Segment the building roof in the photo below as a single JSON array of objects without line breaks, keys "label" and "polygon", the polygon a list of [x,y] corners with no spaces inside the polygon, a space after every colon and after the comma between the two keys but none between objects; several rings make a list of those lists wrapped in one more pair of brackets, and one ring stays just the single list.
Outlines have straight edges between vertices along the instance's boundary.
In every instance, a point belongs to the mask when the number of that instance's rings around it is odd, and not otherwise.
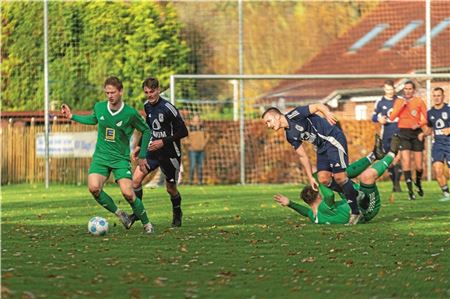
[{"label": "building roof", "polygon": [[[335,42],[324,49],[309,62],[295,72],[297,74],[383,74],[422,73],[426,68],[426,46],[422,43],[425,32],[425,1],[384,1],[376,8]],[[290,102],[294,101],[306,103],[313,101],[330,99],[337,91],[355,89],[366,90],[369,94],[375,87],[381,91],[382,80],[376,79],[363,79],[359,80],[314,80],[284,81],[261,98],[263,102],[270,102],[281,97]],[[438,32],[432,39],[432,68],[434,72],[443,71],[450,72],[450,3],[446,1],[431,1],[431,28],[434,33]]]}]

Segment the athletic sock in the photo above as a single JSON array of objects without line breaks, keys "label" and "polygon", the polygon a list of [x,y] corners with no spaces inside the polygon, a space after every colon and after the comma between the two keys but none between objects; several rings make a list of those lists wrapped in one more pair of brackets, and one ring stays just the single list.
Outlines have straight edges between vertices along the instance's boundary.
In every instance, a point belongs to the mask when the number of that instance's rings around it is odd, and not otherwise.
[{"label": "athletic sock", "polygon": [[441,187],[442,192],[445,193],[449,193],[449,189],[448,185],[445,185]]},{"label": "athletic sock", "polygon": [[102,190],[100,193],[98,198],[95,198],[98,203],[106,209],[112,213],[115,213],[118,209],[118,208],[110,196]]},{"label": "athletic sock", "polygon": [[179,192],[177,195],[173,196],[170,197],[172,203],[172,207],[174,212],[180,212],[181,210],[181,199],[182,201],[181,195]]},{"label": "athletic sock", "polygon": [[421,184],[421,179],[423,174],[423,170],[416,170],[416,184],[420,186]]},{"label": "athletic sock", "polygon": [[395,157],[396,156],[390,155],[392,154],[387,154],[380,160],[373,165],[372,164],[372,168],[376,170],[377,172],[378,177],[380,177],[386,170],[391,164]]},{"label": "athletic sock", "polygon": [[404,171],[404,175],[405,179],[408,189],[408,190],[411,194],[413,191],[412,181],[411,176],[411,172],[409,169],[408,171]]},{"label": "athletic sock", "polygon": [[348,177],[350,178],[354,178],[361,174],[366,168],[370,166],[370,164],[374,161],[369,159],[369,156],[365,157],[364,157],[352,163],[347,167],[346,172]]},{"label": "athletic sock", "polygon": [[395,185],[396,179],[396,177],[395,166],[392,166],[392,165],[388,168],[389,176],[393,184],[394,185]]},{"label": "athletic sock", "polygon": [[141,186],[135,189],[134,190],[135,195],[142,200],[143,198],[143,191],[142,184]]},{"label": "athletic sock", "polygon": [[144,225],[150,222],[149,221],[146,211],[142,202],[140,198],[136,198],[134,202],[130,203],[130,205],[134,213],[141,221],[143,225]]},{"label": "athletic sock", "polygon": [[366,158],[369,160],[369,164],[373,163],[376,159],[376,157],[374,153],[372,151],[370,154],[365,157]]},{"label": "athletic sock", "polygon": [[346,179],[348,180],[342,185],[343,192],[351,209],[351,213],[354,214],[360,214],[357,202],[358,192],[354,187],[352,182],[350,179]]}]

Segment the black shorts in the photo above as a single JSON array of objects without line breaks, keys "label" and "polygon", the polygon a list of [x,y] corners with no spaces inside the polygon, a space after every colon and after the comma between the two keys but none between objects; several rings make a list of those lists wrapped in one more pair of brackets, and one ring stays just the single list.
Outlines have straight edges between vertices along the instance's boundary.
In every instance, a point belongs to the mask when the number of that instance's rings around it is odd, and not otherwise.
[{"label": "black shorts", "polygon": [[149,166],[147,168],[149,172],[150,172],[160,167],[162,172],[166,178],[166,182],[176,184],[178,181],[179,171],[180,173],[181,158],[179,157],[169,158],[171,157],[150,157],[147,153],[147,162]]},{"label": "black shorts", "polygon": [[400,143],[399,150],[410,150],[416,152],[420,152],[424,150],[424,141],[419,141],[418,136],[422,131],[420,128],[416,129],[408,129],[400,128],[398,134],[400,139]]}]

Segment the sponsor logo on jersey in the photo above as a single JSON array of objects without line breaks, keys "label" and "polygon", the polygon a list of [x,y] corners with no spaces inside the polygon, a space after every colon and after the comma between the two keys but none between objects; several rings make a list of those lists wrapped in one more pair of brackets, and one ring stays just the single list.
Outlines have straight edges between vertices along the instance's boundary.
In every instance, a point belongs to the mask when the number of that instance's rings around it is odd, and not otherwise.
[{"label": "sponsor logo on jersey", "polygon": [[412,110],[411,113],[411,115],[415,117],[416,115],[417,117],[417,111],[416,110]]},{"label": "sponsor logo on jersey", "polygon": [[161,126],[158,120],[156,118],[152,123],[152,129],[155,130],[160,130],[161,128]]},{"label": "sponsor logo on jersey", "polygon": [[158,116],[158,118],[160,122],[164,122],[164,116],[161,112]]},{"label": "sponsor logo on jersey", "polygon": [[120,127],[122,125],[123,121],[119,121],[121,122],[116,123],[116,126]]},{"label": "sponsor logo on jersey", "polygon": [[114,142],[115,140],[115,129],[111,128],[106,128],[105,135],[106,138],[105,139],[106,141],[110,141]]},{"label": "sponsor logo on jersey", "polygon": [[160,132],[154,131],[152,132],[154,133],[152,133],[155,138],[163,138],[167,137],[167,135],[165,131]]}]

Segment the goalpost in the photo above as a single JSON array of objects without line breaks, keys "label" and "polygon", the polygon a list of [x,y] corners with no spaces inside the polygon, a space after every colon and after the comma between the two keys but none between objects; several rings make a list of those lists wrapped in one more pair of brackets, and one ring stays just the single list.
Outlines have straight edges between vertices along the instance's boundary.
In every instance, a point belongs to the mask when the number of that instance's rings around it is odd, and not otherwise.
[{"label": "goalpost", "polygon": [[[208,161],[216,163],[215,170],[224,171],[223,175],[217,173],[218,179],[212,179],[212,183],[221,182],[233,183],[297,182],[288,177],[283,179],[276,172],[281,169],[293,176],[301,177],[301,173],[289,172],[288,165],[292,165],[295,161],[287,157],[288,162],[280,160],[291,150],[286,143],[279,146],[265,146],[266,139],[273,138],[278,143],[285,142],[280,134],[270,135],[264,127],[260,119],[261,112],[269,106],[275,105],[282,109],[291,108],[309,102],[304,100],[302,103],[286,101],[283,97],[268,102],[263,99],[271,89],[283,82],[294,80],[301,82],[316,82],[320,80],[357,80],[370,79],[379,80],[380,91],[384,79],[412,79],[418,82],[421,87],[419,93],[427,101],[427,106],[431,107],[431,80],[450,80],[450,73],[444,73],[432,74],[319,74],[297,75],[217,75],[205,74],[199,75],[179,74],[170,76],[170,101],[177,106],[184,115],[188,124],[192,113],[199,113],[210,126],[215,128],[227,136],[227,140],[218,140],[221,145],[215,145],[216,150],[221,153],[206,153],[212,158]],[[353,131],[359,131],[363,135],[374,128],[368,129],[368,122],[361,122],[361,128],[356,122],[357,129],[346,131],[347,139],[361,138],[361,136],[352,137]],[[427,150],[427,178],[431,180],[431,154]],[[275,165],[259,156],[267,154],[279,163]],[[238,161],[238,169],[231,163],[224,161],[226,157]],[[238,157],[231,153],[230,147],[236,148],[238,142]],[[238,87],[243,85],[244,80],[246,89],[240,93]],[[363,148],[353,150],[358,154],[364,152]],[[353,120],[343,118],[343,123],[351,123]],[[368,136],[364,136],[366,139],[360,143],[370,143]],[[430,137],[426,148],[430,149],[431,142]],[[352,150],[349,145],[350,158],[355,159],[351,154]],[[238,180],[236,182],[236,171],[239,171]],[[381,97],[382,93],[371,97]],[[219,163],[213,159],[222,159]],[[251,92],[257,88],[258,93]],[[230,132],[238,129],[238,133]],[[326,103],[327,99],[319,100]],[[278,151],[275,147],[282,147]],[[369,115],[373,112],[368,109]],[[226,141],[233,143],[227,145]]]}]

